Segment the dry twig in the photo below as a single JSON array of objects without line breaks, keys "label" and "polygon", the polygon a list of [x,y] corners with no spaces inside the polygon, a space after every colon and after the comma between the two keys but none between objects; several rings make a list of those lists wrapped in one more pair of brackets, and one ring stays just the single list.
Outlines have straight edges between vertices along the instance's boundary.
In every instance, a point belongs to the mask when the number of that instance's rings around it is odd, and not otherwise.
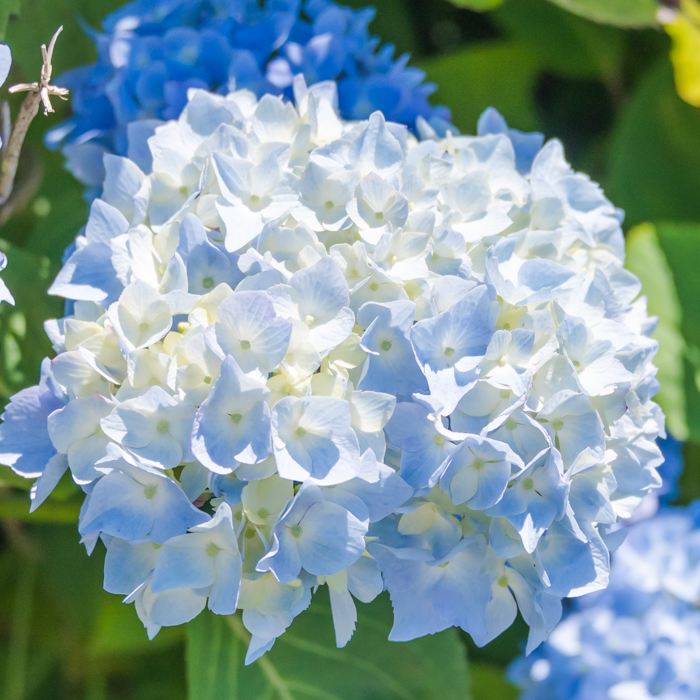
[{"label": "dry twig", "polygon": [[52,57],[56,41],[63,28],[59,27],[53,36],[47,49],[46,45],[41,46],[43,62],[40,82],[18,84],[8,89],[10,93],[25,92],[29,93],[24,100],[3,154],[2,168],[0,172],[0,207],[6,203],[12,192],[21,150],[29,126],[39,110],[39,106],[43,103],[45,115],[54,112],[49,98],[54,95],[66,101],[69,90],[49,84],[52,73]]}]

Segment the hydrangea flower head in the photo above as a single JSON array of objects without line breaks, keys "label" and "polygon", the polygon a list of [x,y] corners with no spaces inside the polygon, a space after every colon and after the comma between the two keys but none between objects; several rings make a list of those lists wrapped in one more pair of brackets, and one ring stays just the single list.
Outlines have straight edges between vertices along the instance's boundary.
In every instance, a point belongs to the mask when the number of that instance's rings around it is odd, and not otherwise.
[{"label": "hydrangea flower head", "polygon": [[687,509],[667,509],[654,518],[634,525],[630,534],[614,555],[610,583],[607,590],[582,599],[554,631],[544,645],[528,658],[519,659],[510,667],[509,676],[522,689],[521,700],[597,700],[602,697],[617,700],[643,700],[649,698],[681,700],[695,698],[700,694],[700,678],[697,671],[700,654],[700,616],[697,607],[700,597],[700,570],[698,554],[700,550],[700,513],[697,503]]},{"label": "hydrangea flower head", "polygon": [[104,187],[50,291],[67,299],[66,317],[45,324],[58,356],[44,362],[41,383],[13,397],[0,428],[0,459],[35,482],[32,509],[38,506],[67,470],[87,494],[78,527],[89,549],[101,538],[107,547],[105,588],[133,602],[149,633],[193,619],[205,606],[222,615],[240,609],[252,637],[249,662],[270,648],[321,585],[328,585],[338,645],[348,642],[356,622],[355,601],[367,602],[387,588],[396,614],[391,640],[408,640],[458,625],[482,645],[510,626],[519,609],[531,629],[530,647],[538,646],[561,617],[561,599],[604,588],[609,574],[608,530],[660,482],[656,468],[663,459],[655,441],[664,419],[654,402],[656,345],[638,280],[624,270],[620,214],[586,176],[571,171],[556,140],[532,154],[542,137],[511,132],[493,110],[482,117],[478,136],[440,135],[420,121],[422,140],[376,111],[366,121],[345,121],[338,115],[335,83],[306,84],[299,75],[294,82],[295,103],[241,89],[224,97],[194,88],[178,121],[135,123],[126,156],[106,155]]},{"label": "hydrangea flower head", "polygon": [[432,107],[427,100],[436,87],[424,81],[423,71],[407,66],[408,55],[393,59],[393,45],[379,46],[379,40],[368,33],[368,25],[375,13],[371,8],[352,10],[329,0],[186,0],[134,0],[104,19],[101,33],[90,30],[99,51],[97,63],[75,69],[61,78],[72,91],[74,116],[49,133],[49,145],[68,144],[64,151],[70,168],[77,177],[93,187],[103,184],[102,152],[127,155],[129,124],[138,120],[165,120],[177,118],[187,102],[187,91],[194,86],[224,95],[236,88],[250,89],[259,97],[267,93],[292,97],[294,75],[303,75],[308,84],[326,80],[337,80],[340,113],[346,119],[363,119],[380,109],[388,119],[415,127],[418,116],[433,122],[435,127],[442,130],[451,117],[445,107]]}]

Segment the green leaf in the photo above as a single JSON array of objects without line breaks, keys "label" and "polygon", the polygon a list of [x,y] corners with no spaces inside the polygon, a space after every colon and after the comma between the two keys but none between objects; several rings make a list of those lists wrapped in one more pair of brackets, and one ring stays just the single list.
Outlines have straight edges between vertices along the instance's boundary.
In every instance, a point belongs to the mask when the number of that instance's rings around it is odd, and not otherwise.
[{"label": "green leaf", "polygon": [[[379,37],[383,43],[390,43],[394,45],[396,50],[396,56],[408,52],[412,54],[418,50],[412,12],[408,11],[404,0],[382,0],[369,27],[371,34]],[[358,9],[367,8],[369,3],[365,0],[343,0],[342,5]]]},{"label": "green leaf", "polygon": [[112,595],[104,595],[89,646],[90,652],[94,657],[106,658],[113,654],[152,654],[172,647],[182,641],[184,637],[184,630],[180,627],[164,627],[153,640],[149,640],[145,628],[139,619],[133,606],[124,604],[121,597]]},{"label": "green leaf", "polygon": [[[686,343],[700,348],[700,275],[698,275],[698,260],[700,260],[700,223],[657,223],[656,234],[673,276],[682,311],[681,326]],[[659,270],[654,270],[654,275]]]},{"label": "green leaf", "polygon": [[[76,19],[80,17],[92,26],[98,27],[103,17],[123,4],[122,0],[72,0],[68,3],[64,0],[21,0],[22,15],[8,26],[6,41],[12,47],[14,60],[21,68],[22,80],[33,81],[38,79],[42,63],[40,45],[48,43],[58,26],[63,25],[65,30],[57,41],[54,57],[54,76],[58,76],[68,68],[96,60],[96,51],[93,42],[89,39]],[[2,4],[8,0],[0,0]],[[9,0],[15,3],[19,0]]]},{"label": "green leaf", "polygon": [[17,582],[10,635],[10,657],[8,661],[5,681],[4,696],[5,700],[23,700],[26,691],[29,662],[29,647],[34,588],[36,576],[36,561],[29,560],[22,566]]},{"label": "green leaf", "polygon": [[700,463],[700,444],[691,442],[687,442],[683,448],[683,458],[685,467],[681,473],[678,481],[680,489],[680,493],[678,498],[674,500],[674,505],[688,505],[694,501],[700,499],[700,469],[697,468]]},{"label": "green leaf", "polygon": [[[685,376],[684,380],[689,438],[700,443],[700,277],[697,273],[697,261],[700,257],[700,224],[662,223],[656,225],[656,233],[661,247],[673,276],[682,312],[681,328],[685,344]],[[663,274],[663,270],[656,268],[650,274]]]},{"label": "green leaf", "polygon": [[451,109],[455,126],[468,133],[474,133],[478,118],[487,107],[494,106],[500,111],[512,127],[524,130],[536,129],[534,91],[537,77],[538,65],[535,53],[530,47],[517,43],[491,42],[484,45],[469,48],[419,64],[425,70],[429,80],[437,83],[438,89],[433,100],[434,104],[444,104]]},{"label": "green leaf", "polygon": [[10,16],[19,14],[20,8],[20,0],[0,0],[0,41],[4,41]]},{"label": "green leaf", "polygon": [[2,272],[3,279],[14,296],[16,303],[14,307],[5,303],[0,306],[0,396],[5,399],[20,389],[38,381],[41,359],[54,353],[43,329],[43,321],[62,315],[62,300],[47,296],[46,292],[53,276],[49,259],[44,256],[36,256],[21,248],[5,245],[1,245],[8,258],[8,267]]},{"label": "green leaf", "polygon": [[13,491],[0,494],[0,520],[6,519],[26,521],[36,523],[70,523],[76,527],[80,510],[80,501],[59,501],[50,499],[45,502],[33,513],[29,512],[30,502],[26,491]]},{"label": "green leaf", "polygon": [[[689,439],[695,443],[700,443],[700,352],[697,347],[692,347],[687,349],[687,355],[684,361],[684,385],[686,401],[686,412],[688,425]],[[685,469],[683,471],[689,471],[698,472],[697,468]],[[685,461],[686,466],[693,463]],[[695,478],[700,483],[700,479]]]},{"label": "green leaf", "polygon": [[32,481],[20,476],[16,474],[8,467],[4,466],[0,466],[0,489],[7,487],[17,488],[29,491],[32,485]]},{"label": "green leaf", "polygon": [[656,12],[659,6],[655,0],[549,0],[555,4],[577,15],[593,21],[627,27],[640,27],[657,25]]},{"label": "green leaf", "polygon": [[627,223],[634,224],[650,221],[700,220],[700,111],[683,102],[676,94],[672,69],[668,61],[664,60],[644,77],[625,109],[614,130],[610,149],[609,176],[606,192],[615,204],[626,210]]},{"label": "green leaf", "polygon": [[618,28],[592,23],[541,0],[519,0],[507,3],[489,18],[511,38],[529,47],[535,52],[542,69],[572,78],[601,78],[614,89],[621,80],[621,66],[626,39],[625,32]]},{"label": "green leaf", "polygon": [[472,683],[472,691],[474,700],[516,700],[519,694],[519,690],[506,681],[504,670],[496,665],[480,662],[478,663],[470,662],[470,672]]},{"label": "green leaf", "polygon": [[449,0],[456,6],[476,11],[485,11],[492,10],[503,4],[504,0]]},{"label": "green leaf", "polygon": [[188,625],[187,661],[189,700],[243,700],[262,698],[278,700],[467,700],[471,697],[465,651],[453,629],[407,643],[394,643],[387,641],[392,615],[388,597],[385,593],[369,605],[359,604],[357,630],[345,649],[336,649],[327,593],[323,590],[315,596],[310,608],[299,616],[265,656],[249,666],[242,664],[250,637],[238,616],[226,617],[216,616],[206,611]]},{"label": "green leaf", "polygon": [[626,237],[626,267],[640,278],[642,285],[642,293],[646,295],[649,314],[660,317],[653,336],[659,343],[659,349],[654,362],[659,369],[657,376],[661,387],[655,398],[666,415],[667,427],[673,436],[680,440],[686,440],[688,436],[686,416],[683,360],[684,352],[684,341],[681,332],[682,314],[681,305],[675,285],[673,275],[659,243],[655,228],[652,224],[642,224],[629,231]]}]

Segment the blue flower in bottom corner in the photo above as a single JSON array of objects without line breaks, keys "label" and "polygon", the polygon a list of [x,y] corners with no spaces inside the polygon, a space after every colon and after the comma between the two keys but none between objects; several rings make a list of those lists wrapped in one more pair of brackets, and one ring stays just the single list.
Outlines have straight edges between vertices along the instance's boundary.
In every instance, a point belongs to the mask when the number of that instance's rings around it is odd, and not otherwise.
[{"label": "blue flower in bottom corner", "polygon": [[685,509],[675,508],[662,511],[657,517],[637,524],[614,556],[609,589],[581,600],[538,650],[529,657],[517,660],[509,669],[509,679],[522,689],[521,700],[694,700],[700,696],[700,564],[700,501]]}]

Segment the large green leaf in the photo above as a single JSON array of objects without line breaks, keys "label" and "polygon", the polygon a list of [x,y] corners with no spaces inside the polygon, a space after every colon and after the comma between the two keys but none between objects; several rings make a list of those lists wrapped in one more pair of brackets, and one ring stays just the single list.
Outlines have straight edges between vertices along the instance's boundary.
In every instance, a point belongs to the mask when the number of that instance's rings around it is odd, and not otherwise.
[{"label": "large green leaf", "polygon": [[273,700],[467,700],[471,697],[465,652],[454,629],[406,643],[391,643],[387,639],[391,624],[391,607],[387,595],[383,594],[370,605],[359,605],[357,631],[345,648],[336,650],[330,610],[326,593],[322,591],[315,596],[311,607],[297,618],[288,631],[279,638],[270,652],[250,666],[242,665],[249,637],[238,615],[226,618],[205,612],[188,625],[188,644],[187,659],[189,700],[242,700],[267,698]]},{"label": "large green leaf", "polygon": [[[103,17],[124,3],[119,0],[33,0],[21,0],[21,14],[17,21],[10,22],[7,31],[6,41],[12,48],[15,63],[20,66],[23,79],[30,80],[38,80],[41,63],[41,43],[47,44],[59,25],[64,25],[64,31],[57,43],[54,55],[54,77],[59,76],[62,71],[73,66],[96,60],[96,50],[93,43],[86,35],[79,23],[78,18],[82,18],[93,26],[98,27]],[[0,0],[0,6],[9,1]],[[11,6],[18,0],[9,0]]]},{"label": "large green leaf", "polygon": [[610,150],[609,175],[606,191],[616,205],[625,209],[628,223],[635,224],[647,221],[700,220],[700,111],[683,102],[676,94],[672,69],[669,61],[665,60],[652,69],[639,84],[637,91],[626,107],[613,132]]},{"label": "large green leaf", "polygon": [[639,27],[657,25],[656,12],[659,6],[655,0],[549,0],[573,13],[597,22],[606,23],[629,27]]},{"label": "large green leaf", "polygon": [[653,336],[659,343],[659,349],[654,362],[660,368],[657,376],[661,387],[656,397],[666,416],[668,429],[677,439],[684,440],[688,438],[688,429],[686,420],[683,358],[684,354],[684,340],[681,332],[682,312],[672,273],[659,243],[655,228],[650,224],[642,224],[629,231],[626,237],[626,267],[640,278],[642,285],[642,293],[646,295],[649,313],[660,318]]},{"label": "large green leaf", "polygon": [[678,482],[680,494],[674,501],[674,505],[687,505],[700,499],[700,467],[700,443],[688,442],[683,447],[683,452],[684,468],[680,475]]},{"label": "large green leaf", "polygon": [[656,228],[658,239],[672,273],[682,310],[681,329],[688,344],[700,348],[700,276],[698,272],[698,262],[700,258],[700,223],[657,223]]},{"label": "large green leaf", "polygon": [[37,381],[41,359],[52,353],[51,346],[43,330],[43,321],[61,314],[62,305],[59,300],[47,296],[46,291],[53,276],[48,258],[34,255],[23,249],[4,245],[3,249],[7,253],[8,265],[1,275],[16,299],[16,307],[3,303],[0,307],[0,398],[6,399],[19,389]]},{"label": "large green leaf", "polygon": [[[684,381],[687,410],[687,420],[690,440],[700,442],[700,343],[700,276],[697,272],[697,262],[700,258],[700,224],[663,223],[655,225],[658,239],[673,276],[682,311],[681,328],[685,343],[685,377]],[[664,274],[663,269],[656,268],[651,274]]]},{"label": "large green leaf", "polygon": [[541,0],[518,0],[506,3],[491,16],[491,20],[510,37],[528,46],[535,52],[542,69],[573,78],[602,78],[613,90],[621,80],[622,58],[626,37],[624,31],[618,28],[592,23]]},{"label": "large green leaf", "polygon": [[450,0],[454,5],[472,10],[479,11],[486,11],[491,10],[503,4],[504,0]]},{"label": "large green leaf", "polygon": [[4,700],[102,700],[116,698],[135,700],[184,700],[184,628],[168,628],[161,631],[154,641],[149,641],[132,605],[124,605],[119,597],[102,591],[103,545],[89,558],[79,540],[75,523],[43,525],[6,522],[0,556],[0,696]]},{"label": "large green leaf", "polygon": [[153,640],[149,640],[145,628],[136,613],[134,606],[124,604],[119,596],[104,594],[90,641],[90,651],[93,656],[105,659],[114,654],[152,654],[172,647],[183,642],[185,636],[183,627],[171,627],[163,628]]},{"label": "large green leaf", "polygon": [[473,133],[479,116],[488,106],[495,106],[503,115],[512,127],[524,130],[536,129],[534,94],[538,65],[535,53],[531,48],[519,43],[491,42],[485,45],[476,46],[421,63],[421,67],[426,71],[428,79],[439,84],[434,100],[435,104],[445,104],[451,109],[455,126],[468,133]]},{"label": "large green leaf", "polygon": [[8,23],[10,16],[18,14],[20,9],[20,0],[0,0],[0,41],[4,41]]},{"label": "large green leaf", "polygon": [[407,52],[413,54],[417,49],[417,44],[412,13],[407,11],[405,0],[382,0],[378,3],[369,3],[365,0],[344,0],[341,4],[357,9],[367,8],[368,4],[377,6],[376,14],[369,27],[371,34],[378,36],[383,42],[394,44],[397,55]]},{"label": "large green leaf", "polygon": [[470,661],[470,673],[472,684],[472,691],[474,700],[516,700],[520,692],[506,680],[504,670],[501,668],[492,664],[481,662],[475,663]]}]

